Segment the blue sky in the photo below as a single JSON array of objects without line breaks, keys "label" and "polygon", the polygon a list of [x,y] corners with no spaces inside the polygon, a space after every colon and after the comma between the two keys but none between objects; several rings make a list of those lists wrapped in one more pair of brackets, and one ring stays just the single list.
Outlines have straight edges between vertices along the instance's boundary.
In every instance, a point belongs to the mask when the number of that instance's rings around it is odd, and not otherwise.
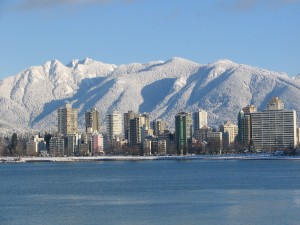
[{"label": "blue sky", "polygon": [[73,59],[82,59],[86,57],[107,63],[120,64],[126,64],[136,62],[142,63],[157,60],[167,60],[173,56],[182,57],[203,64],[214,62],[220,59],[229,59],[235,62],[263,68],[274,71],[285,72],[290,76],[294,76],[300,73],[300,0],[165,0],[0,0],[0,79],[13,75],[32,65],[40,65],[49,60],[57,59],[66,64]]}]

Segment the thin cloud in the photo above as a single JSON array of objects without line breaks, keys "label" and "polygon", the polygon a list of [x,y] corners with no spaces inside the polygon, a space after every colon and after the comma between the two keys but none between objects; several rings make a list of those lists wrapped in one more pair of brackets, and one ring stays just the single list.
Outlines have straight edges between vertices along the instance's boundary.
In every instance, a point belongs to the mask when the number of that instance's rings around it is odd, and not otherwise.
[{"label": "thin cloud", "polygon": [[234,8],[240,11],[250,10],[256,7],[259,3],[259,1],[257,0],[239,0],[235,2]]},{"label": "thin cloud", "polygon": [[216,7],[227,10],[240,12],[249,11],[253,10],[261,6],[265,6],[269,9],[280,9],[281,7],[290,5],[295,4],[299,4],[300,0],[234,0],[233,2],[225,1],[219,1]]},{"label": "thin cloud", "polygon": [[282,0],[283,3],[291,4],[296,3],[300,3],[300,0]]},{"label": "thin cloud", "polygon": [[46,9],[54,7],[63,6],[69,6],[67,7],[82,5],[88,6],[93,5],[105,5],[114,3],[118,3],[131,4],[139,0],[41,0],[23,0],[13,6],[14,9],[21,10],[43,9]]}]

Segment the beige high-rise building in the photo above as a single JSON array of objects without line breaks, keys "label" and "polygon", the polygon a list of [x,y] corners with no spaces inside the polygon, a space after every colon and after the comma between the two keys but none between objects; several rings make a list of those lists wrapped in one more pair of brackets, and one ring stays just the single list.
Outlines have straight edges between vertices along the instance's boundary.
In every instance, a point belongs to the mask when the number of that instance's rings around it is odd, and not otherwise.
[{"label": "beige high-rise building", "polygon": [[93,108],[86,112],[85,113],[86,130],[87,133],[88,129],[88,128],[92,128],[92,132],[100,132],[100,116],[98,111],[94,108]]},{"label": "beige high-rise building", "polygon": [[140,115],[141,121],[141,126],[145,125],[145,126],[148,130],[150,127],[150,118],[148,114],[143,113],[143,114]]},{"label": "beige high-rise building", "polygon": [[164,132],[165,128],[165,121],[159,120],[154,120],[152,123],[153,130],[153,134],[156,136],[158,136]]},{"label": "beige high-rise building", "polygon": [[274,97],[268,104],[267,106],[267,110],[283,110],[284,108],[284,104],[278,97]]},{"label": "beige high-rise building", "polygon": [[238,132],[238,126],[229,122],[225,123],[227,124],[221,125],[220,126],[220,131],[221,131],[223,135],[223,139],[224,147],[231,145],[233,143],[234,143],[236,136],[237,138]]},{"label": "beige high-rise building", "polygon": [[73,109],[71,104],[69,103],[65,103],[65,106],[58,109],[58,133],[62,135],[77,134],[78,132],[78,113],[77,109]]},{"label": "beige high-rise building", "polygon": [[153,135],[153,131],[150,128],[150,122],[149,115],[147,114],[143,114],[139,115],[135,115],[135,117],[129,121],[128,141],[131,147],[133,145],[138,145],[143,143],[145,139],[146,136],[152,133]]},{"label": "beige high-rise building", "polygon": [[257,112],[257,110],[255,106],[253,105],[248,105],[242,109],[245,114],[249,114],[255,112]]}]

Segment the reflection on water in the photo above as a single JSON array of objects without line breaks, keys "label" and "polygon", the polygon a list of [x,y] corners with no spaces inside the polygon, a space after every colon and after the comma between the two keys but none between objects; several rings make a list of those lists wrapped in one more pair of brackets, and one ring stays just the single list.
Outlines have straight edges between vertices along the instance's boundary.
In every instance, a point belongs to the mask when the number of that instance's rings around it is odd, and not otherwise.
[{"label": "reflection on water", "polygon": [[94,224],[164,224],[168,225],[185,224],[228,224],[232,225],[249,224],[275,225],[288,224],[299,224],[300,196],[300,161],[212,161],[148,161],[136,163],[131,162],[54,163],[12,164],[0,164],[1,193],[0,198],[0,224],[6,225],[27,224],[72,224],[77,225]]}]

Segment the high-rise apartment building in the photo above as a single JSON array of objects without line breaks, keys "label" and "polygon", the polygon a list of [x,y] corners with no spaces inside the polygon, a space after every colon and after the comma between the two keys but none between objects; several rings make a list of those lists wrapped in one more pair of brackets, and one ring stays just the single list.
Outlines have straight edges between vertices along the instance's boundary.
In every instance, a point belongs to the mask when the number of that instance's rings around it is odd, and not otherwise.
[{"label": "high-rise apartment building", "polygon": [[55,137],[51,138],[51,139],[49,143],[49,155],[52,156],[64,156],[65,154],[65,147],[64,138],[62,137]]},{"label": "high-rise apartment building", "polygon": [[223,146],[226,147],[227,147],[234,143],[237,135],[238,135],[238,126],[229,122],[225,123],[227,124],[221,125],[220,126],[220,132],[222,132],[223,138],[222,136],[223,142]]},{"label": "high-rise apartment building", "polygon": [[141,129],[143,125],[142,124],[141,117],[138,116],[130,120],[129,135],[128,142],[130,146],[132,146],[136,145],[141,144],[142,140],[142,129]]},{"label": "high-rise apartment building", "polygon": [[122,137],[122,133],[123,129],[122,124],[122,114],[121,114],[116,111],[115,111],[106,116],[106,129],[109,140],[111,142],[114,140],[119,139]]},{"label": "high-rise apartment building", "polygon": [[167,141],[163,139],[155,138],[154,140],[153,138],[151,145],[152,153],[156,155],[166,155],[167,153]]},{"label": "high-rise apartment building", "polygon": [[128,140],[129,145],[131,146],[135,145],[142,144],[145,139],[145,138],[150,132],[150,122],[149,115],[147,114],[142,114],[140,115],[136,114],[135,117],[129,120]]},{"label": "high-rise apartment building", "polygon": [[256,112],[257,112],[257,110],[255,106],[253,105],[247,105],[246,107],[242,108],[243,112],[246,114],[250,114]]},{"label": "high-rise apartment building", "polygon": [[190,113],[180,112],[182,113],[178,113],[175,117],[175,140],[176,144],[177,154],[187,154],[188,152],[188,150],[191,144],[192,138],[192,117]]},{"label": "high-rise apartment building", "polygon": [[274,97],[268,104],[267,106],[267,110],[283,110],[284,108],[284,104],[278,97]]},{"label": "high-rise apartment building", "polygon": [[62,135],[66,135],[79,133],[78,132],[78,113],[77,109],[73,109],[71,104],[70,103],[66,103],[65,106],[58,109],[58,133]]},{"label": "high-rise apartment building", "polygon": [[[247,131],[246,132],[245,124],[246,126],[245,119],[245,114],[243,110],[240,110],[239,114],[238,115],[238,137],[237,139],[239,143],[245,145],[245,141],[246,142],[244,139],[246,138],[244,136]],[[249,130],[249,135],[251,135],[251,130]]]},{"label": "high-rise apartment building", "polygon": [[207,119],[207,112],[203,110],[199,110],[199,111],[193,113],[193,127],[194,131],[195,131],[202,128],[202,127],[206,127],[208,126]]},{"label": "high-rise apartment building", "polygon": [[177,154],[177,151],[174,143],[175,137],[174,133],[172,133],[168,130],[165,130],[164,133],[161,134],[157,137],[160,139],[166,140],[166,154]]},{"label": "high-rise apartment building", "polygon": [[146,129],[150,129],[150,118],[148,114],[144,113],[140,115],[141,121],[141,126],[145,126]]},{"label": "high-rise apartment building", "polygon": [[267,110],[260,112],[251,113],[251,118],[252,138],[255,150],[257,151],[264,150],[274,150],[278,149],[283,150],[297,145],[296,119],[296,114],[295,110],[283,110],[283,103],[277,98],[273,98],[268,105]]},{"label": "high-rise apartment building", "polygon": [[129,134],[130,120],[136,117],[137,115],[138,117],[138,114],[133,112],[134,111],[129,111],[126,113],[124,113],[124,133],[125,139],[129,139]]},{"label": "high-rise apartment building", "polygon": [[64,155],[69,156],[71,156],[78,152],[78,134],[67,134],[69,135],[65,135],[64,140]]},{"label": "high-rise apartment building", "polygon": [[195,140],[198,142],[203,142],[207,141],[207,133],[212,130],[212,128],[204,127],[201,128],[196,130],[195,129],[194,136]]},{"label": "high-rise apartment building", "polygon": [[153,132],[154,136],[158,136],[163,133],[164,133],[165,127],[165,121],[159,120],[154,120],[152,123]]},{"label": "high-rise apartment building", "polygon": [[94,108],[93,108],[88,111],[85,112],[85,116],[86,130],[87,133],[88,129],[88,128],[92,128],[92,132],[100,132],[100,116],[98,111]]},{"label": "high-rise apartment building", "polygon": [[256,107],[252,105],[249,105],[245,107],[239,112],[238,119],[238,135],[237,139],[239,143],[245,146],[248,146],[251,140],[251,113],[257,112]]}]

